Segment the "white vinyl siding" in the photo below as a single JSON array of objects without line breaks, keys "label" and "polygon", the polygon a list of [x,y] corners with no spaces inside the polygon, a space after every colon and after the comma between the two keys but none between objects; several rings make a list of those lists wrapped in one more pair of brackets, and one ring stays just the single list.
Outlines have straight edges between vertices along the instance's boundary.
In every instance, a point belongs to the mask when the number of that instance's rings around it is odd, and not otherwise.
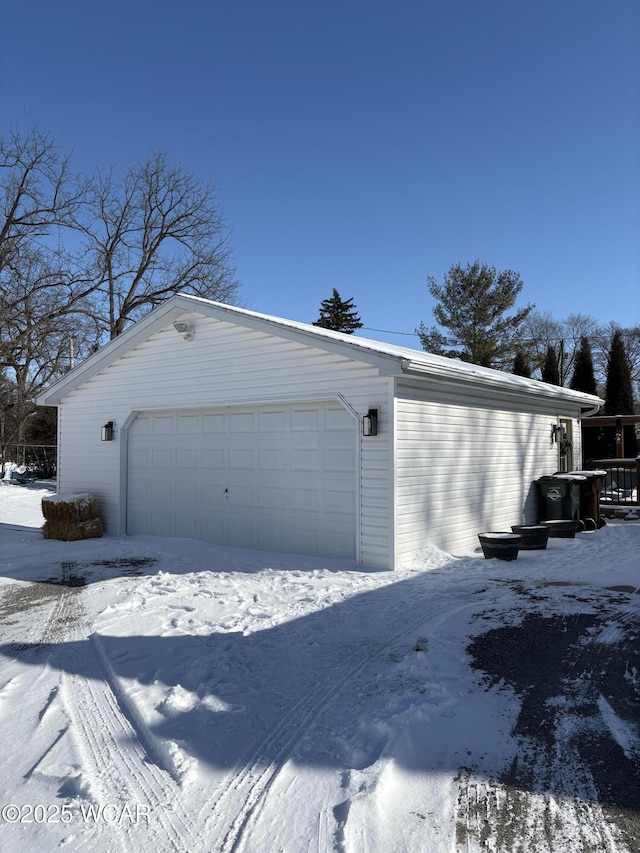
[{"label": "white vinyl siding", "polygon": [[[126,498],[125,460],[121,461],[121,428],[134,413],[240,405],[259,406],[337,400],[339,395],[360,418],[373,406],[380,406],[379,436],[360,440],[360,562],[366,567],[389,568],[392,542],[389,477],[380,473],[390,471],[389,414],[385,410],[392,379],[378,374],[378,368],[294,342],[211,318],[198,316],[195,340],[186,342],[171,326],[156,333],[64,397],[60,407],[61,439],[60,492],[91,491],[100,500],[107,533],[125,532],[119,503]],[[100,442],[100,426],[110,420],[115,420],[115,441]]]},{"label": "white vinyl siding", "polygon": [[537,477],[557,471],[557,450],[551,439],[551,427],[556,418],[552,411],[535,413],[537,400],[521,403],[530,411],[521,411],[513,403],[474,399],[456,400],[454,394],[434,390],[429,395],[440,399],[420,399],[420,394],[405,388],[396,404],[396,539],[398,564],[410,561],[419,550],[430,543],[453,553],[462,553],[478,546],[478,533],[494,530],[510,530],[511,524],[538,522]]}]

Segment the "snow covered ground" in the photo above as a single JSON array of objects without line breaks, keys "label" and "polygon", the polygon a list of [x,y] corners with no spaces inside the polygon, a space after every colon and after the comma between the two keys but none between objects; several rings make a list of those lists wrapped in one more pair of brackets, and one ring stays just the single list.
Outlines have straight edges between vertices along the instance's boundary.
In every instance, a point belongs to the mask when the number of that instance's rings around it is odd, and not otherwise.
[{"label": "snow covered ground", "polygon": [[547,551],[521,551],[516,561],[483,560],[480,551],[455,557],[432,548],[416,555],[414,562],[392,573],[358,570],[343,562],[219,547],[190,540],[132,537],[65,543],[41,539],[40,501],[50,485],[0,488],[0,718],[3,736],[0,782],[0,849],[5,853],[32,851],[171,851],[439,853],[446,851],[630,851],[639,849],[640,688],[640,521],[611,521],[603,529],[571,539],[550,539]]}]

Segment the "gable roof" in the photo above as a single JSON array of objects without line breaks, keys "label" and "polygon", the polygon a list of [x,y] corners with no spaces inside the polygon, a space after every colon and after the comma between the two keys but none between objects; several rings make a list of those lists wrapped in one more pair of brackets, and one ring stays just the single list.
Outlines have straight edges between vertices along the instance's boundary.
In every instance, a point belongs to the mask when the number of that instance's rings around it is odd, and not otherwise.
[{"label": "gable roof", "polygon": [[57,405],[65,396],[157,332],[187,315],[198,315],[216,319],[297,342],[377,367],[381,374],[413,376],[417,379],[428,377],[510,392],[575,402],[585,414],[592,414],[605,402],[596,396],[414,349],[398,346],[256,312],[194,296],[178,294],[172,297],[151,311],[143,318],[55,382],[37,397],[38,405]]}]

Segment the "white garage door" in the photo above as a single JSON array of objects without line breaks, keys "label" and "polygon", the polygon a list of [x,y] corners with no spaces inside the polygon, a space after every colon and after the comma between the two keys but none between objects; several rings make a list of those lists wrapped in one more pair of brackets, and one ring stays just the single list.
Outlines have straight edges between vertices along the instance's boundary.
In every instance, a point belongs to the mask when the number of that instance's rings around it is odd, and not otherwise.
[{"label": "white garage door", "polygon": [[356,558],[357,424],[343,407],[337,404],[236,407],[142,414],[137,417],[129,431],[127,533],[191,537],[228,545],[297,553]]}]

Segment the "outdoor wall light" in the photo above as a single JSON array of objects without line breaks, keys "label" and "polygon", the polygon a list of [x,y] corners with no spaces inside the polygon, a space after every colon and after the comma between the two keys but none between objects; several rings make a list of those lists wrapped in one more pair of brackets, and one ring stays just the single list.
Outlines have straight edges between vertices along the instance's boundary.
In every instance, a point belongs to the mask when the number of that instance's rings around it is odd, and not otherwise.
[{"label": "outdoor wall light", "polygon": [[114,437],[114,421],[110,421],[102,426],[101,433],[101,441],[112,441]]},{"label": "outdoor wall light", "polygon": [[183,338],[188,341],[193,340],[195,331],[193,324],[182,322],[176,322],[172,325],[178,333],[183,335]]},{"label": "outdoor wall light", "polygon": [[374,436],[378,434],[378,408],[372,408],[368,410],[367,415],[363,416],[362,423],[363,436]]}]

